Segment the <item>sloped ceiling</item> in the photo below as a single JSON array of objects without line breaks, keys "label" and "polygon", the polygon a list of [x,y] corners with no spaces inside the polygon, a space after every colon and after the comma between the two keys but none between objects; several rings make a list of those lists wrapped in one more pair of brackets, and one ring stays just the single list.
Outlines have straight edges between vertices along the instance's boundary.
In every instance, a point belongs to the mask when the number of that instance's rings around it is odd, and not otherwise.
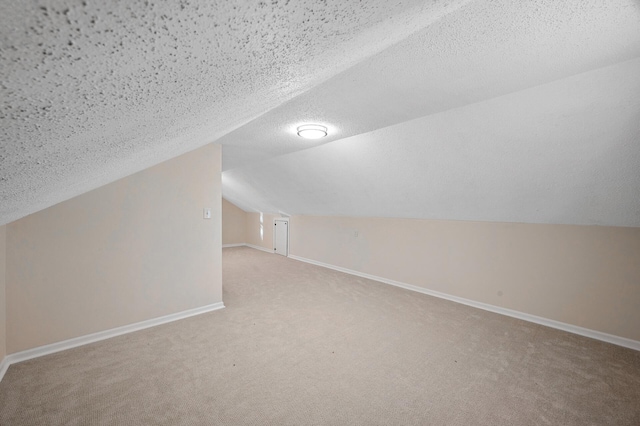
[{"label": "sloped ceiling", "polygon": [[[245,209],[300,214],[369,216],[540,223],[640,226],[640,1],[538,1],[520,2],[506,1],[473,1],[393,46],[365,60],[220,139],[224,151],[223,196]],[[311,145],[295,135],[295,125],[305,122],[328,123],[331,135]]]},{"label": "sloped ceiling", "polygon": [[[213,141],[223,145],[223,196],[246,210],[289,213],[640,226],[640,2],[634,0],[428,1],[329,1],[217,2],[208,0],[103,2],[75,0],[15,2],[0,0],[0,103],[0,223],[6,223]],[[312,143],[295,136],[295,127],[305,122],[326,124],[330,135]]]}]

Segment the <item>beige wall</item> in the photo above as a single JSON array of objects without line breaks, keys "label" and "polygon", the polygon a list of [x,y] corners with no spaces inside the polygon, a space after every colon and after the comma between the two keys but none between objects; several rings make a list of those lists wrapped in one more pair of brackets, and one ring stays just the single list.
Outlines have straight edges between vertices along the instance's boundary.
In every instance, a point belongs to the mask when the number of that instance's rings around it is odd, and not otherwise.
[{"label": "beige wall", "polygon": [[[51,343],[203,306],[221,301],[221,151],[218,145],[209,145],[11,223],[7,225],[7,352],[11,353]],[[203,220],[203,207],[212,207],[212,219]]]},{"label": "beige wall", "polygon": [[271,251],[273,250],[273,226],[275,215],[273,214],[263,213],[263,221],[264,233],[262,239],[260,235],[260,213],[250,212],[247,213],[246,232],[246,243],[249,244],[265,248]]},{"label": "beige wall", "polygon": [[5,279],[6,275],[6,226],[3,224],[0,228],[0,363],[6,354],[6,295],[5,291],[6,287],[6,283]]},{"label": "beige wall", "polygon": [[522,224],[372,218],[295,216],[291,220],[291,254],[440,292],[640,341],[640,228]]},{"label": "beige wall", "polygon": [[260,235],[260,213],[254,212],[246,212],[223,198],[222,203],[222,208],[223,244],[239,244],[244,243],[264,248],[270,251],[273,250],[273,229],[274,219],[280,215],[267,213],[263,213],[262,221],[263,229],[263,236]]},{"label": "beige wall", "polygon": [[222,201],[222,244],[241,244],[245,243],[247,216],[245,211],[223,198]]}]

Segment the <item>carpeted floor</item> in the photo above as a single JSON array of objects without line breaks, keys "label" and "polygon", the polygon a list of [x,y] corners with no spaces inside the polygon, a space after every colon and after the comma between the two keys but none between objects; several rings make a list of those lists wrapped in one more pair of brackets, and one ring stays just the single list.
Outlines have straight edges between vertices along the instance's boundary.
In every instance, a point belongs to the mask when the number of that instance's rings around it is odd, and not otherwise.
[{"label": "carpeted floor", "polygon": [[10,366],[0,386],[0,425],[304,425],[364,425],[387,424],[426,425],[640,425],[640,352],[585,338],[243,247],[223,250],[224,309]]}]

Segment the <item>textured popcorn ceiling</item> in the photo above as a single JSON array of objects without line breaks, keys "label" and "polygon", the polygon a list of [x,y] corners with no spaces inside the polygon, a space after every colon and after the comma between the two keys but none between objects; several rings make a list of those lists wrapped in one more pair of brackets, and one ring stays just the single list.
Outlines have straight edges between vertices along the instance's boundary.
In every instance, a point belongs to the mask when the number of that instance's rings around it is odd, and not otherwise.
[{"label": "textured popcorn ceiling", "polygon": [[[302,1],[238,2],[198,0],[172,1],[0,1],[0,223],[6,223],[213,141],[223,144],[223,195],[247,210],[296,213],[640,226],[640,68],[640,3],[634,0],[428,1]],[[295,127],[305,121],[328,124],[331,136],[312,143],[295,136]]]},{"label": "textured popcorn ceiling", "polygon": [[[294,152],[223,173],[224,195],[231,201],[255,203],[264,210],[303,214],[425,218],[536,223],[559,223],[640,226],[640,63],[638,59],[489,100],[441,112],[305,150]],[[576,105],[586,106],[576,113]]]},{"label": "textured popcorn ceiling", "polygon": [[[640,2],[634,1],[473,1],[387,49],[363,61],[220,139],[223,144],[223,196],[247,210],[281,211],[290,214],[340,215],[599,225],[640,226]],[[312,143],[301,140],[290,130],[297,121],[329,123],[334,131],[328,138]]]},{"label": "textured popcorn ceiling", "polygon": [[355,2],[331,1],[250,1],[242,2],[199,0],[165,1],[108,1],[82,0],[24,1],[0,0],[0,79],[1,83],[0,136],[0,220],[3,224],[210,142],[363,59],[378,52],[463,5],[465,1],[379,1]]}]

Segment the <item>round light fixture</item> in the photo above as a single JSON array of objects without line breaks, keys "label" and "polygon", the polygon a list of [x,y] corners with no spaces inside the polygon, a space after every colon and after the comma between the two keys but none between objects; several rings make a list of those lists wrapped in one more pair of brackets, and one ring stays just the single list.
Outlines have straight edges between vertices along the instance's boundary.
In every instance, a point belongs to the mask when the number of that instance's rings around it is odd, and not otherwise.
[{"label": "round light fixture", "polygon": [[314,124],[308,124],[297,127],[297,132],[298,136],[308,139],[318,139],[327,136],[327,129],[325,126]]}]

